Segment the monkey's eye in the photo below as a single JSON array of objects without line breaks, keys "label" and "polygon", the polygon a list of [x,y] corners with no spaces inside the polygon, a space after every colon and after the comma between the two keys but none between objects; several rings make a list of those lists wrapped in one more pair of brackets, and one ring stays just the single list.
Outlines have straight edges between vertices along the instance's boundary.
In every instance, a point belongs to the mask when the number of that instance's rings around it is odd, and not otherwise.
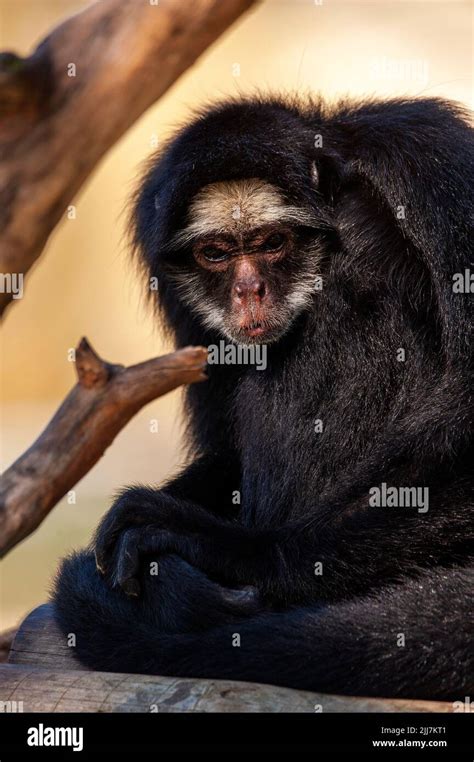
[{"label": "monkey's eye", "polygon": [[286,235],[280,232],[275,232],[268,236],[260,247],[262,251],[271,252],[280,250],[286,241]]},{"label": "monkey's eye", "polygon": [[223,261],[227,259],[228,255],[227,251],[212,245],[206,245],[199,249],[199,255],[203,257],[208,261],[213,262],[219,262]]}]

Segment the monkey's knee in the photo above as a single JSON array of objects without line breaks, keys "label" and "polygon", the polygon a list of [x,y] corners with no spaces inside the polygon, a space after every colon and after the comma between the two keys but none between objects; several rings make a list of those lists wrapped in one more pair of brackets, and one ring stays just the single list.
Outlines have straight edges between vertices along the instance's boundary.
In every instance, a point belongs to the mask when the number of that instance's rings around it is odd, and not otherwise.
[{"label": "monkey's knee", "polygon": [[78,658],[89,666],[100,668],[108,664],[111,649],[124,650],[123,659],[127,648],[142,628],[157,635],[198,632],[220,625],[245,619],[261,610],[259,599],[250,589],[236,590],[226,588],[212,581],[202,572],[176,556],[166,556],[149,562],[141,571],[141,596],[129,599],[119,588],[114,588],[98,573],[93,552],[84,551],[72,555],[64,560],[58,572],[52,597],[58,625],[65,636],[75,635]]},{"label": "monkey's knee", "polygon": [[73,632],[77,628],[93,637],[99,622],[112,626],[113,621],[118,617],[129,616],[133,613],[133,603],[113,589],[106,583],[97,570],[94,555],[89,550],[72,554],[63,560],[57,573],[52,594],[52,601],[54,605],[56,620],[63,631]]}]

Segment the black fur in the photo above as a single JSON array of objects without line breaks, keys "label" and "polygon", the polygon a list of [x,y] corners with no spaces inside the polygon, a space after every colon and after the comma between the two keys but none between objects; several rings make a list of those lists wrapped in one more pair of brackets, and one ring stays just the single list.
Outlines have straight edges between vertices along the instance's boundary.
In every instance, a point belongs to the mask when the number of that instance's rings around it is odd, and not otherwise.
[{"label": "black fur", "polygon": [[[331,110],[319,102],[303,105],[276,100],[229,103],[211,109],[178,135],[159,160],[151,163],[136,197],[133,237],[149,274],[159,278],[159,305],[178,345],[216,343],[220,337],[202,328],[173,288],[171,239],[184,223],[189,202],[200,187],[218,180],[260,176],[278,186],[290,201],[314,210],[325,252],[321,267],[325,287],[282,339],[269,347],[267,371],[212,365],[209,381],[189,388],[190,438],[195,460],[183,474],[159,491],[141,487],[124,491],[99,528],[94,545],[107,579],[100,578],[90,552],[64,561],[54,597],[60,628],[77,634],[77,656],[96,669],[252,680],[341,693],[460,699],[474,691],[474,652],[469,642],[473,597],[473,508],[472,295],[453,293],[453,275],[471,267],[473,154],[471,133],[462,110],[451,104],[429,99],[340,105]],[[429,487],[429,510],[368,506],[369,489],[381,485]],[[142,560],[158,558],[160,574],[151,577]],[[319,189],[311,183],[311,163],[318,165]],[[233,506],[233,490],[241,491],[242,506]],[[323,420],[323,433],[314,433],[314,419]],[[406,362],[397,361],[397,349],[405,348]],[[315,148],[315,135],[322,135],[323,148]],[[317,562],[323,563],[323,575],[314,574]],[[240,634],[240,647],[232,644],[233,634]],[[118,587],[139,597],[129,600]]]}]

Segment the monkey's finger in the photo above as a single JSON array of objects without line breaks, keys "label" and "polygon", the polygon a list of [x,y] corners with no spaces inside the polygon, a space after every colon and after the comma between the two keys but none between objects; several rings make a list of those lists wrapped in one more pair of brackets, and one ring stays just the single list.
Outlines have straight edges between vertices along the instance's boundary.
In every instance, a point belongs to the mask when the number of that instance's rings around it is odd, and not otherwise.
[{"label": "monkey's finger", "polygon": [[104,521],[99,527],[96,534],[94,552],[96,564],[96,567],[103,576],[107,571],[115,544],[119,535],[116,529],[110,526],[110,521]]},{"label": "monkey's finger", "polygon": [[118,543],[115,576],[114,583],[120,587],[127,596],[136,597],[140,594],[140,585],[137,578],[140,567],[140,529],[129,529],[122,534]]},{"label": "monkey's finger", "polygon": [[95,552],[96,567],[101,574],[105,574],[108,570],[112,560],[114,552],[121,538],[131,527],[125,523],[124,518],[119,512],[112,509],[111,514],[106,516],[100,525],[96,533],[94,554]]},{"label": "monkey's finger", "polygon": [[110,564],[113,554],[119,539],[126,530],[145,526],[149,524],[156,524],[158,516],[157,505],[153,501],[153,495],[150,490],[143,488],[134,488],[126,491],[120,496],[99,525],[95,538],[95,556],[97,569],[102,574],[106,573]]}]

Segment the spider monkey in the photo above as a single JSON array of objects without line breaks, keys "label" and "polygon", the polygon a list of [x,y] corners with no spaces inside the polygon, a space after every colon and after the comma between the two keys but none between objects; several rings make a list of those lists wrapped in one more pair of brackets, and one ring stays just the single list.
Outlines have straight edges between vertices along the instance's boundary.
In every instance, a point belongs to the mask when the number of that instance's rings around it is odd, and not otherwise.
[{"label": "spider monkey", "polygon": [[474,693],[473,604],[474,556],[472,293],[453,286],[471,268],[473,160],[472,133],[462,107],[437,99],[342,102],[331,107],[323,102],[265,97],[223,102],[203,112],[171,140],[162,154],[150,160],[135,196],[131,218],[133,242],[148,278],[158,278],[157,307],[177,346],[219,343],[267,347],[266,371],[247,365],[209,365],[208,381],[188,388],[190,465],[159,489],[137,485],[123,491],[101,522],[90,548],[64,560],[58,574],[54,596],[55,615],[63,633],[77,633],[77,658],[92,669],[264,682],[301,689],[356,695],[454,699]]}]

